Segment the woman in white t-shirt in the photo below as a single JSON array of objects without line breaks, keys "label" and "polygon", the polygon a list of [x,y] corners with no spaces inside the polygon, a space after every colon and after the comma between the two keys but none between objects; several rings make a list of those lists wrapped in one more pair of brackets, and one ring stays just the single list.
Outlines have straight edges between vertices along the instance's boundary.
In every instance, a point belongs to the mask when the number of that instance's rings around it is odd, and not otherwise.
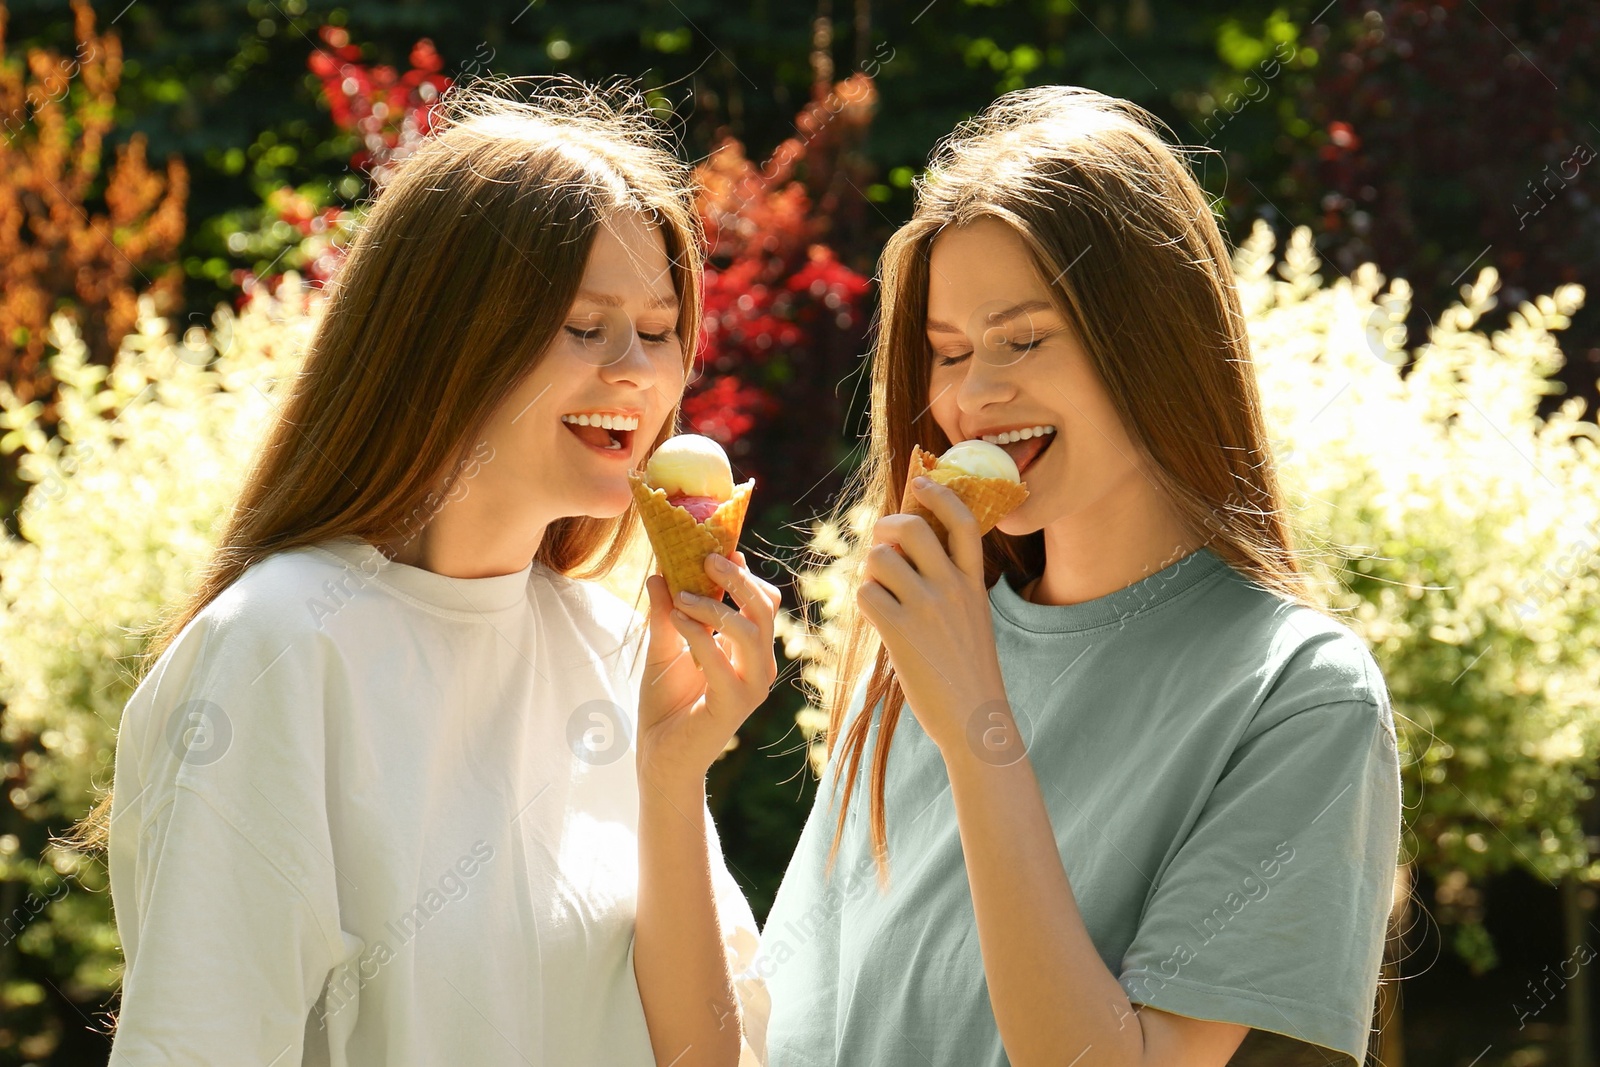
[{"label": "woman in white t-shirt", "polygon": [[746,570],[741,553],[707,566],[735,603],[671,603],[661,578],[650,577],[648,620],[598,585],[637,530],[626,475],[673,433],[698,331],[702,252],[689,183],[638,96],[554,85],[527,102],[476,92],[445,98],[435,130],[392,174],[359,229],[301,366],[192,598],[161,627],[119,730],[114,788],[87,825],[107,832],[113,905],[126,961],[112,1064],[730,1064],[762,1060],[766,994],[751,974],[756,924],[724,861],[703,793],[706,770],[776,677],[771,633],[779,592]]}]

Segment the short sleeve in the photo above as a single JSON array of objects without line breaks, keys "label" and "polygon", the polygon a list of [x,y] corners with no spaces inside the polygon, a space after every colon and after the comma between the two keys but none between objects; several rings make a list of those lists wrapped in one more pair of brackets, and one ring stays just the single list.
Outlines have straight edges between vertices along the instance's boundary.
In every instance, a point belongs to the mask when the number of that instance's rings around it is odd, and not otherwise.
[{"label": "short sleeve", "polygon": [[712,866],[714,897],[727,960],[739,1006],[743,1037],[739,1067],[765,1067],[767,1062],[766,1035],[771,1007],[768,990],[755,965],[759,941],[759,929],[745,895],[728,868],[712,816],[708,806],[705,812],[708,843],[715,861]]},{"label": "short sleeve", "polygon": [[200,616],[186,628],[130,698],[119,729],[109,845],[114,914],[125,956],[120,1007],[110,1064],[300,1063],[308,1036],[323,1040],[310,1016],[331,971],[345,953],[325,801],[323,647],[311,633],[291,639],[253,618]]},{"label": "short sleeve", "polygon": [[1132,1001],[1190,1017],[1234,1022],[1344,1054],[1337,1062],[1358,1064],[1364,1060],[1392,897],[1400,828],[1399,762],[1389,707],[1359,699],[1328,703],[1292,713],[1247,736],[1234,752],[1188,835],[1157,878],[1122,966],[1120,981]]}]

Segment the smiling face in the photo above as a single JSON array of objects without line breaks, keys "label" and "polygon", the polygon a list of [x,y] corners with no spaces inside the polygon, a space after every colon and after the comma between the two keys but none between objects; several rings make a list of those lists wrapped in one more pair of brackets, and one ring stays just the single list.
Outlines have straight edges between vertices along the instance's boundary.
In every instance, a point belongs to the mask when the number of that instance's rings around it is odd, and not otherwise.
[{"label": "smiling face", "polygon": [[1031,533],[1064,518],[1089,514],[1109,496],[1120,491],[1140,494],[1153,488],[1142,471],[1143,455],[1118,417],[1107,390],[1067,320],[1058,312],[1023,240],[1009,225],[994,219],[984,219],[945,231],[934,239],[930,255],[927,332],[930,364],[929,412],[952,442],[980,438],[1001,444],[1013,458],[1029,491],[1028,499],[999,524],[1000,531],[1015,535]]},{"label": "smiling face", "polygon": [[[493,479],[482,488],[506,501],[528,501],[539,522],[579,515],[607,518],[621,514],[632,501],[626,472],[640,465],[685,387],[684,348],[677,332],[678,304],[665,244],[659,230],[635,213],[613,215],[597,232],[577,298],[543,359],[494,412],[485,435],[495,457],[481,466],[477,477]],[[506,514],[521,510],[512,504]]]}]

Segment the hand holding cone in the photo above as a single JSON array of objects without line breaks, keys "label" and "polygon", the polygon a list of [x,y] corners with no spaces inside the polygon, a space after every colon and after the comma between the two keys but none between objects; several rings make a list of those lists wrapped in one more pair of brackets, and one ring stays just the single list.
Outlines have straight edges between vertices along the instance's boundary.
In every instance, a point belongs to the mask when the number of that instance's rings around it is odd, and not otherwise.
[{"label": "hand holding cone", "polygon": [[[952,489],[978,520],[980,535],[987,533],[1028,497],[1028,489],[1015,477],[977,476],[952,466],[940,466],[940,460],[914,444],[902,500],[901,513],[920,515],[930,526],[948,552],[948,530],[915,496],[911,483],[917,476],[925,476]],[[970,446],[974,442],[963,442],[961,446]],[[1004,450],[988,445],[1004,455]]]}]

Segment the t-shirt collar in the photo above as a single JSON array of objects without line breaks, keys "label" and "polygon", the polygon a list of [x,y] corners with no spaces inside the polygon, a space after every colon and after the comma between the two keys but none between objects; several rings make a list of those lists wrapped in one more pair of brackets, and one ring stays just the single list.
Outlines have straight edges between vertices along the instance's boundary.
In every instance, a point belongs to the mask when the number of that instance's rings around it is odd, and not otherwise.
[{"label": "t-shirt collar", "polygon": [[1068,605],[1041,605],[1026,601],[1003,573],[990,590],[990,600],[998,615],[1022,630],[1037,632],[1073,632],[1113,624],[1151,610],[1228,566],[1211,548],[1204,546],[1159,571],[1123,588],[1090,600]]},{"label": "t-shirt collar", "polygon": [[437,573],[424,568],[390,560],[377,548],[359,537],[346,536],[326,540],[317,546],[343,559],[368,579],[435,607],[449,611],[477,613],[505,610],[525,600],[534,560],[516,572],[479,578],[458,578]]}]

